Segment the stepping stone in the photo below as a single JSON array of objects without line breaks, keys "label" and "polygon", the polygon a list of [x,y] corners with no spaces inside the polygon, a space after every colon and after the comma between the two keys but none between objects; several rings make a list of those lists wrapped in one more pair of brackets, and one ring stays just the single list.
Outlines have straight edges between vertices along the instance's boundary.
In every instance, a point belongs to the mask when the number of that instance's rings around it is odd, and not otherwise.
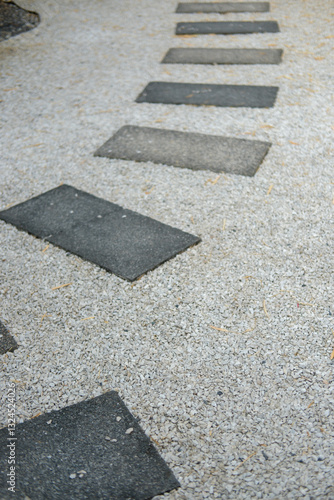
[{"label": "stepping stone", "polygon": [[280,49],[230,49],[208,48],[171,48],[167,53],[161,63],[200,64],[280,64],[283,51]]},{"label": "stepping stone", "polygon": [[177,35],[215,34],[221,34],[225,35],[234,34],[269,33],[275,33],[280,31],[276,21],[244,21],[242,22],[185,22],[177,23],[176,32]]},{"label": "stepping stone", "polygon": [[58,411],[53,411],[17,425],[12,439],[7,428],[0,429],[0,445],[2,450],[8,450],[1,460],[0,475],[0,491],[7,486],[9,467],[7,460],[11,444],[16,456],[15,471],[16,492],[19,498],[27,497],[36,500],[60,500],[67,499],[84,500],[88,499],[145,500],[164,493],[180,486],[174,475],[115,391],[111,391],[95,398],[75,404]]},{"label": "stepping stone", "polygon": [[4,354],[7,352],[12,352],[19,347],[18,346],[18,345],[14,338],[11,336],[3,324],[0,321],[0,355]]},{"label": "stepping stone", "polygon": [[176,13],[219,13],[223,14],[227,13],[250,12],[268,12],[270,9],[269,2],[223,2],[219,3],[213,2],[204,2],[206,3],[199,2],[197,3],[190,2],[186,3],[179,3],[176,10]]},{"label": "stepping stone", "polygon": [[0,0],[0,41],[5,40],[11,37],[27,31],[32,29],[38,25],[40,21],[39,15],[37,13],[31,12],[22,8],[18,6],[13,2],[11,2]]},{"label": "stepping stone", "polygon": [[64,184],[56,188],[4,211],[0,212],[0,219],[10,223],[18,228],[44,239],[66,250],[98,265],[125,279],[132,281],[183,251],[189,247],[200,242],[200,238],[147,217]]},{"label": "stepping stone", "polygon": [[102,156],[113,158],[143,162],[151,161],[155,163],[196,170],[208,170],[216,172],[226,172],[248,176],[253,176],[259,167],[272,144],[265,142],[208,135],[196,133],[189,133],[145,127],[129,126],[124,126],[96,152],[94,156]]},{"label": "stepping stone", "polygon": [[211,105],[225,107],[245,107],[268,108],[273,106],[277,95],[278,87],[235,85],[201,84],[166,82],[151,82],[146,87],[141,94],[137,97],[136,102],[140,103],[144,102],[151,103],[176,104],[207,105]]}]

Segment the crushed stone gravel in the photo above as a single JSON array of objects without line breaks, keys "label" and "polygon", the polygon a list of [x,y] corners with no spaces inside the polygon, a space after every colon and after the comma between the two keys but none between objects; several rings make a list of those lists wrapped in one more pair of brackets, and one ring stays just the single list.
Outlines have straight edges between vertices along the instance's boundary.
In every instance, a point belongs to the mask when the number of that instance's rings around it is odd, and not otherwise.
[{"label": "crushed stone gravel", "polygon": [[[41,23],[33,30],[1,42],[0,163],[0,210],[35,196],[64,182],[140,213],[200,236],[202,242],[131,284],[95,266],[0,221],[1,320],[19,344],[19,349],[1,356],[1,392],[3,401],[9,384],[15,380],[17,422],[88,399],[110,390],[117,390],[181,483],[181,488],[162,496],[167,500],[277,498],[295,499],[334,498],[333,476],[334,462],[333,362],[330,358],[334,345],[333,219],[334,201],[333,140],[333,34],[331,20],[333,8],[327,0],[318,0],[316,10],[312,0],[272,0],[269,13],[226,14],[224,21],[277,20],[282,32],[250,35],[178,37],[174,35],[175,23],[181,21],[174,1],[81,0],[79,7],[69,0],[23,0],[19,5],[40,14]],[[123,125],[135,125],[267,141],[273,145],[254,178],[174,168],[166,166],[94,157],[93,152]],[[149,81],[184,82],[280,86],[274,109],[241,109],[167,105],[135,104],[135,98]],[[170,47],[283,48],[283,62],[276,66],[243,66],[163,65],[159,62]],[[220,21],[221,14],[186,14],[184,21]],[[0,405],[1,426],[7,425],[7,407]]]}]

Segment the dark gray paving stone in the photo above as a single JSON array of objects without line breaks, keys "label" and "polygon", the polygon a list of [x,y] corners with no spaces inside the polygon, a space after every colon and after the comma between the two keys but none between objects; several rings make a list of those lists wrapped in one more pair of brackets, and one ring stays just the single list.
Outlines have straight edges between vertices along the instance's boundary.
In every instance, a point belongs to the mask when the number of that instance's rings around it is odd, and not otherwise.
[{"label": "dark gray paving stone", "polygon": [[3,500],[33,500],[24,494],[19,492],[16,489],[14,492],[10,491],[6,488],[0,488],[0,499]]},{"label": "dark gray paving stone", "polygon": [[11,37],[27,31],[32,29],[38,25],[40,21],[39,15],[37,13],[28,11],[18,6],[13,2],[9,2],[0,0],[0,41],[5,40]]},{"label": "dark gray paving stone", "polygon": [[200,241],[199,238],[127,209],[64,184],[43,194],[1,212],[0,219],[12,224],[19,228],[54,244],[100,266],[127,280],[132,281]]},{"label": "dark gray paving stone", "polygon": [[[16,441],[9,441],[8,428],[0,429],[1,468],[0,473],[0,491],[6,487],[8,469],[6,448],[11,442],[16,443],[16,493],[12,497],[24,498],[24,494],[33,500],[111,500],[144,500],[171,490],[180,486],[173,474],[115,391],[111,391],[93,399],[70,406],[58,411],[53,411],[17,425],[15,432]],[[85,471],[80,478],[78,471]],[[133,428],[132,432],[127,434],[126,430]],[[74,478],[70,478],[70,474],[76,474]]]},{"label": "dark gray paving stone", "polygon": [[196,170],[210,170],[216,172],[226,172],[249,176],[253,176],[262,162],[270,147],[270,143],[225,137],[183,132],[145,127],[129,126],[124,126],[94,154],[98,156],[143,162],[151,162]]},{"label": "dark gray paving stone", "polygon": [[7,352],[12,352],[19,347],[18,346],[18,345],[14,338],[11,336],[3,324],[0,321],[0,355],[4,354]]},{"label": "dark gray paving stone", "polygon": [[279,32],[277,21],[243,21],[241,22],[183,22],[177,23],[176,32],[177,35],[208,34],[223,34],[221,35],[238,34],[265,33],[267,32],[274,33]]},{"label": "dark gray paving stone", "polygon": [[208,48],[170,48],[161,63],[200,64],[280,64],[283,51],[280,49],[230,49]]},{"label": "dark gray paving stone", "polygon": [[269,2],[204,2],[206,3],[198,2],[190,2],[186,3],[179,3],[176,10],[176,13],[219,13],[223,14],[227,13],[250,12],[268,12],[270,8]]},{"label": "dark gray paving stone", "polygon": [[139,96],[137,97],[136,102],[140,103],[144,102],[151,103],[178,104],[201,105],[210,105],[226,107],[263,107],[268,108],[273,106],[277,95],[278,87],[235,85],[201,84],[166,82],[150,82]]}]

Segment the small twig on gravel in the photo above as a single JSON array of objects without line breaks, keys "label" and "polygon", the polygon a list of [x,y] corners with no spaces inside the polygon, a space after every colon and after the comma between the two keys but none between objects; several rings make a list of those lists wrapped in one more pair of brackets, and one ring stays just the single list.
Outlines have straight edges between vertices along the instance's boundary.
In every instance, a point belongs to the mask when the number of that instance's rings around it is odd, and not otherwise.
[{"label": "small twig on gravel", "polygon": [[210,326],[210,328],[220,331],[226,332],[232,334],[241,335],[249,332],[254,330],[256,327],[256,317],[255,320],[254,327],[252,328],[250,328],[242,332],[233,332],[223,328],[216,327],[212,325],[208,325]]},{"label": "small twig on gravel", "polygon": [[265,313],[268,318],[270,318],[270,317],[267,310],[265,300],[263,300],[263,308]]},{"label": "small twig on gravel", "polygon": [[72,282],[69,283],[57,286],[52,288],[51,290],[54,290],[66,287],[72,284]]},{"label": "small twig on gravel", "polygon": [[49,317],[50,317],[50,315],[46,313],[44,313],[41,319],[41,321],[40,325],[41,327],[44,318]]},{"label": "small twig on gravel", "polygon": [[229,331],[227,329],[216,327],[212,325],[208,325],[210,326],[210,328],[220,331],[226,332],[228,333]]},{"label": "small twig on gravel", "polygon": [[250,455],[244,460],[235,468],[233,472],[237,470],[240,467],[247,461],[252,457],[258,453],[258,450],[254,452]]}]

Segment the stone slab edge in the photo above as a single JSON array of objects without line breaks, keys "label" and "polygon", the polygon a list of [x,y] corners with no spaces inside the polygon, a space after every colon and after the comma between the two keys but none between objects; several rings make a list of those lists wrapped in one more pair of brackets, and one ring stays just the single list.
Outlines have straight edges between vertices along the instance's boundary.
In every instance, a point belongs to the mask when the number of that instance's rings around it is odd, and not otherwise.
[{"label": "stone slab edge", "polygon": [[172,48],[168,50],[161,63],[166,64],[279,64],[281,61],[283,50],[281,49],[230,49],[208,48]]},{"label": "stone slab edge", "polygon": [[209,170],[219,173],[223,172],[249,176],[254,176],[272,144],[268,142],[256,141],[195,133],[182,132],[171,130],[132,126],[127,125],[121,128],[104,144],[93,155],[103,157],[141,162],[148,162],[195,170]]},{"label": "stone slab edge", "polygon": [[238,3],[234,2],[205,2],[207,3],[199,2],[190,2],[184,3],[182,2],[178,4],[175,13],[219,13],[223,14],[227,13],[250,12],[267,12],[270,10],[270,6],[269,2],[242,2]]},{"label": "stone slab edge", "polygon": [[177,35],[201,35],[212,34],[223,35],[244,34],[267,33],[276,33],[280,31],[277,21],[243,21],[241,22],[181,22],[177,23],[175,33]]}]

